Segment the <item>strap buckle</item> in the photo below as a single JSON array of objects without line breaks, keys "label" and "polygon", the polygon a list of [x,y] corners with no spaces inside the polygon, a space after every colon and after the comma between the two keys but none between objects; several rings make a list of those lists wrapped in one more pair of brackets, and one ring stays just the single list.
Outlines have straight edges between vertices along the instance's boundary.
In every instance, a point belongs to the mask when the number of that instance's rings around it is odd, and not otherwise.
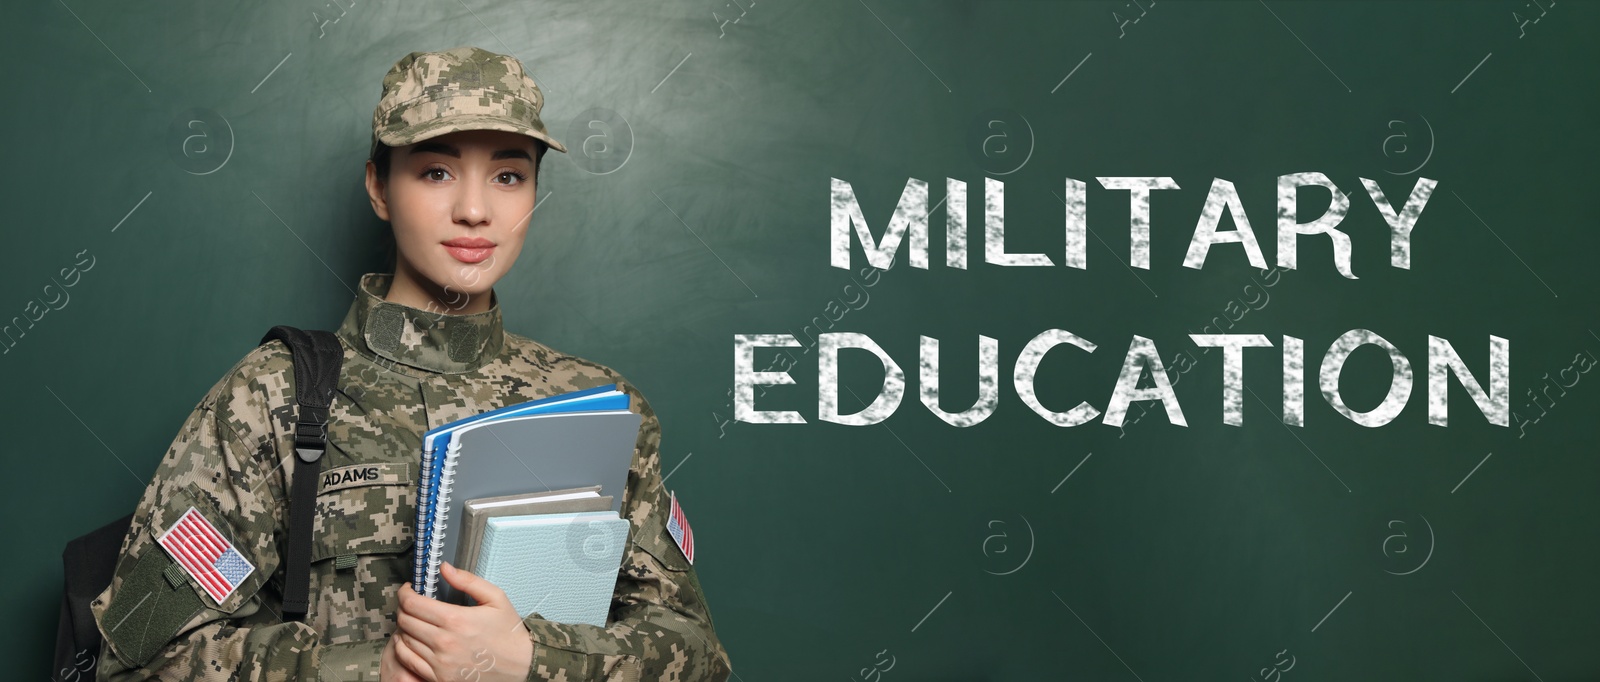
[{"label": "strap buckle", "polygon": [[318,461],[324,452],[327,432],[325,424],[320,422],[308,422],[302,421],[296,423],[295,432],[295,452],[302,462],[310,463]]}]

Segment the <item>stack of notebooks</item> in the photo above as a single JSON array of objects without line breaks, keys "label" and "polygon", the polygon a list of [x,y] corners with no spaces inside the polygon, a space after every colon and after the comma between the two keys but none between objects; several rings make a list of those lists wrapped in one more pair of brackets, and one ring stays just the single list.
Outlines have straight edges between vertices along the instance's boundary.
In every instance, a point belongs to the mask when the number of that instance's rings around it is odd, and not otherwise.
[{"label": "stack of notebooks", "polygon": [[612,384],[504,407],[432,429],[423,438],[417,498],[413,588],[423,595],[456,603],[467,601],[439,577],[442,560],[477,574],[502,588],[522,617],[534,612],[551,621],[604,626],[630,524],[619,512],[641,418],[629,410],[629,397]]}]

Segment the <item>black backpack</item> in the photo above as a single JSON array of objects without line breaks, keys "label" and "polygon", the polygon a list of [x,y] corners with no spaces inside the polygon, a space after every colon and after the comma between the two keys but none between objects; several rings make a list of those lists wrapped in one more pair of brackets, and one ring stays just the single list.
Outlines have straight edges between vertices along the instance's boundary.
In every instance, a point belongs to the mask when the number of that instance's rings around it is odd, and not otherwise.
[{"label": "black backpack", "polygon": [[[282,610],[285,619],[304,617],[309,603],[309,564],[316,484],[320,471],[320,459],[325,447],[328,413],[343,358],[343,350],[334,333],[280,325],[272,328],[257,345],[276,339],[284,341],[293,355],[298,416],[295,432],[295,451],[301,463],[295,469],[290,494],[289,542],[284,560],[286,579]],[[132,513],[69,542],[63,552],[64,585],[52,678],[58,680],[93,680],[103,641],[89,605],[112,581],[122,544],[131,527]]]}]

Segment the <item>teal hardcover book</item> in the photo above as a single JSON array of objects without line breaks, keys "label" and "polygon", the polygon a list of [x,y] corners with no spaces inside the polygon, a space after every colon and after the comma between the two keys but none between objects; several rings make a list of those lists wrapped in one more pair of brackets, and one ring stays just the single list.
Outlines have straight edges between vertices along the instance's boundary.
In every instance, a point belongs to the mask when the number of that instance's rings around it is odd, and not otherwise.
[{"label": "teal hardcover book", "polygon": [[630,525],[613,510],[501,517],[488,519],[476,564],[480,576],[504,590],[521,618],[537,612],[543,619],[561,623],[605,626]]}]

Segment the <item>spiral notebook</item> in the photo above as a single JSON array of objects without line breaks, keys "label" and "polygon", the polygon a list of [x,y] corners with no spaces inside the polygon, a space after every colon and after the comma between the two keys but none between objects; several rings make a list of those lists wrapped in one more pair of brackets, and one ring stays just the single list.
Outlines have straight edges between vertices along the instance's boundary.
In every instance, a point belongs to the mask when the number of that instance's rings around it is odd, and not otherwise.
[{"label": "spiral notebook", "polygon": [[417,492],[416,521],[414,527],[414,555],[413,584],[419,592],[424,592],[421,586],[428,571],[428,543],[433,524],[433,504],[443,470],[435,464],[443,455],[455,432],[475,423],[521,414],[546,413],[587,409],[615,409],[618,395],[622,400],[622,407],[626,407],[627,396],[619,392],[617,385],[606,385],[588,389],[566,393],[504,407],[445,424],[425,432],[423,440]]},{"label": "spiral notebook", "polygon": [[567,393],[506,407],[440,426],[424,434],[418,484],[412,588],[423,595],[453,601],[463,601],[438,575],[439,564],[444,558],[454,557],[465,500],[598,485],[602,494],[612,498],[611,511],[620,513],[620,505],[642,417],[629,410],[629,397],[614,384]]}]

